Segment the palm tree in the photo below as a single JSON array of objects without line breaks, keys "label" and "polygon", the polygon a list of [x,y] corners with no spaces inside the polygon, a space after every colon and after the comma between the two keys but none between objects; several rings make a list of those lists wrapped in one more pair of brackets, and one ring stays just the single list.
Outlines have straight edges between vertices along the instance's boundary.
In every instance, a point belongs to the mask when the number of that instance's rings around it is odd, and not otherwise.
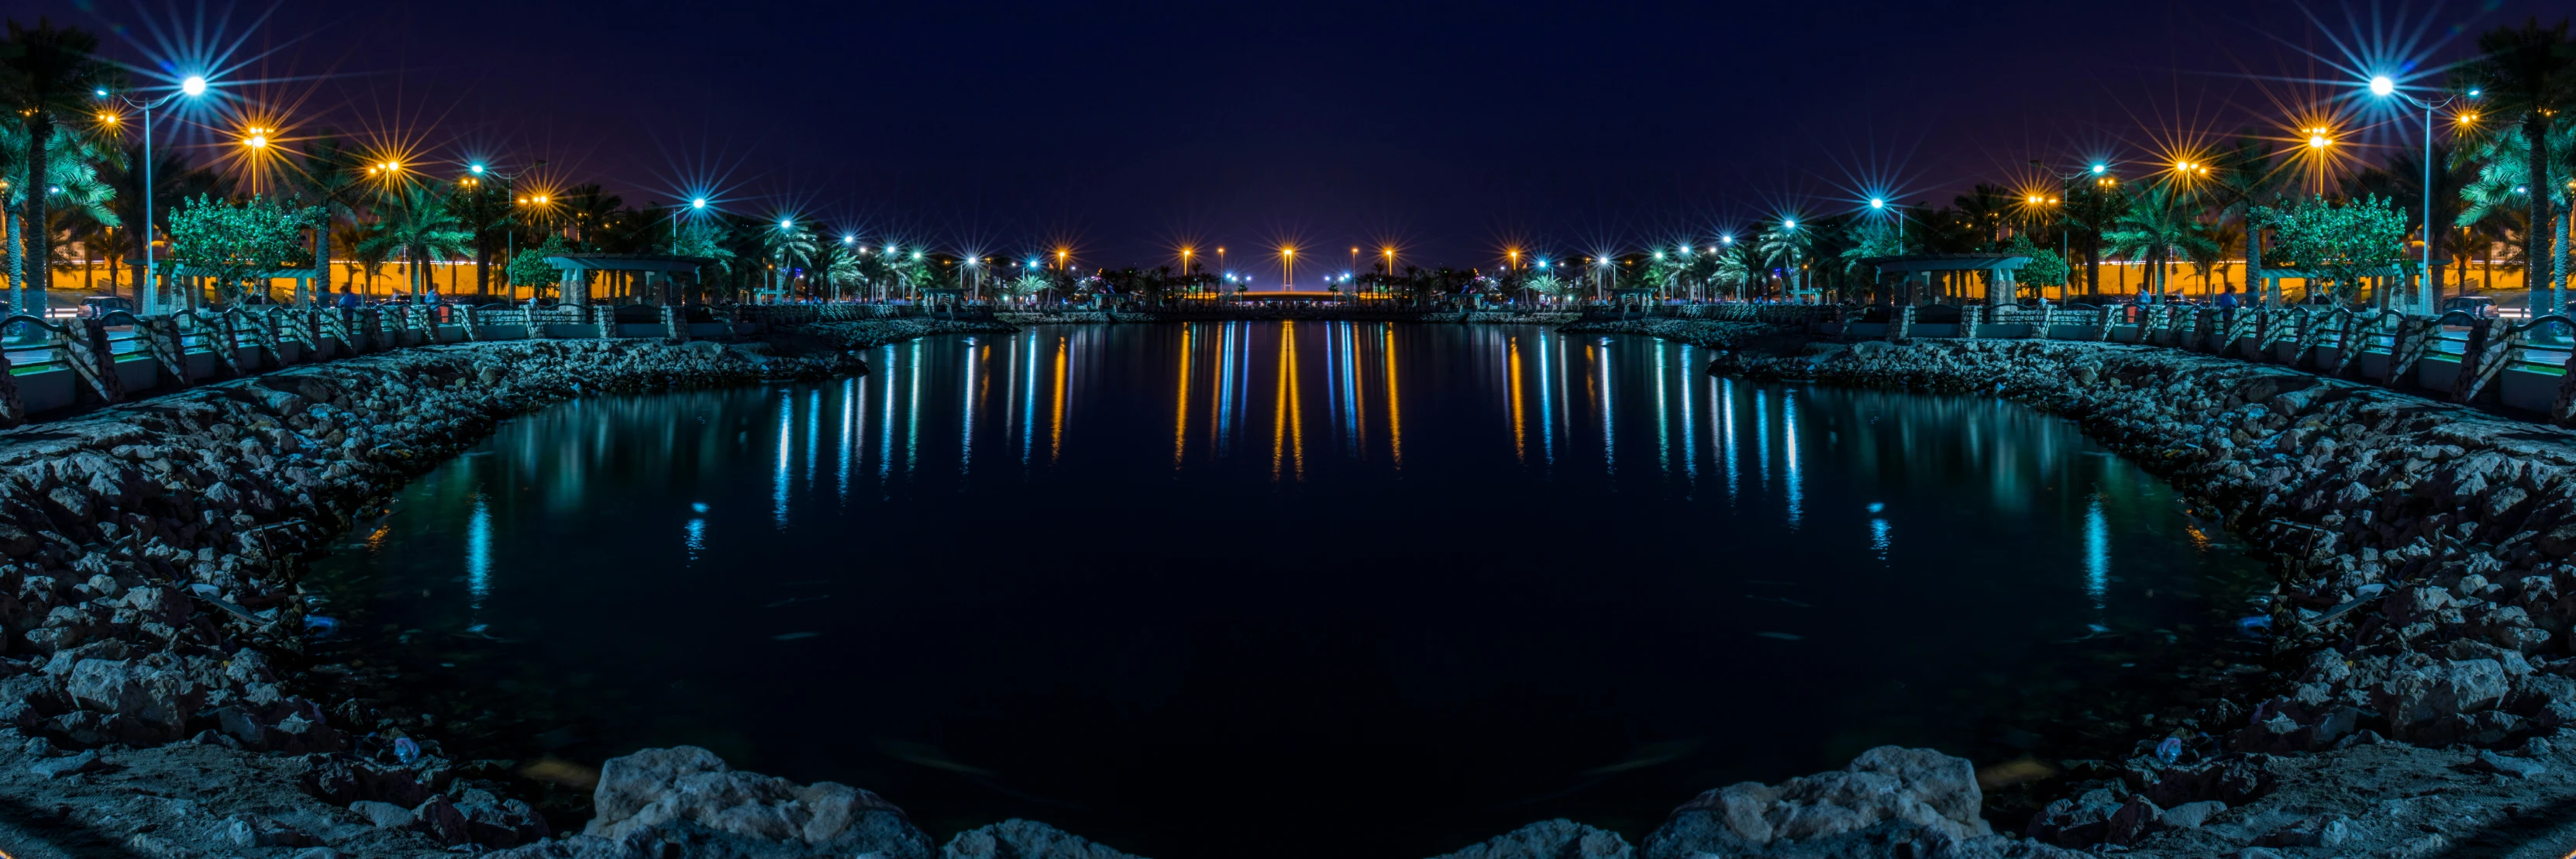
[{"label": "palm tree", "polygon": [[2529,189],[2524,200],[2523,260],[2526,288],[2536,289],[2544,277],[2543,268],[2553,251],[2551,192],[2548,145],[2559,113],[2576,106],[2576,50],[2571,50],[2566,21],[2545,29],[2534,18],[2521,27],[2498,28],[2481,36],[2478,43],[2482,56],[2463,75],[2481,90],[2481,112],[2500,122],[2513,122],[2521,141],[2520,176]]},{"label": "palm tree", "polygon": [[1803,266],[1814,243],[1814,229],[1798,227],[1794,220],[1785,219],[1780,223],[1770,227],[1760,234],[1758,241],[1764,265],[1781,267],[1794,287],[1803,272]]},{"label": "palm tree", "polygon": [[2171,184],[2153,184],[2133,196],[2133,204],[2113,222],[2113,230],[2104,237],[2113,252],[2143,258],[2150,266],[2149,279],[2142,287],[2160,299],[2166,295],[2166,270],[2177,254],[2187,257],[2216,255],[2217,244],[2181,199],[2182,193]]},{"label": "palm tree", "polygon": [[[299,153],[296,175],[290,179],[293,194],[305,202],[322,207],[325,217],[314,225],[315,264],[318,290],[326,295],[333,291],[330,273],[331,241],[334,218],[347,218],[353,225],[360,216],[360,208],[368,197],[381,197],[384,189],[371,179],[362,164],[364,156],[348,150],[342,140],[331,130],[325,129]],[[383,261],[380,257],[373,265],[380,267]]]},{"label": "palm tree", "polygon": [[810,229],[789,219],[782,219],[779,225],[764,231],[761,237],[763,254],[773,265],[771,281],[772,289],[783,296],[786,280],[792,267],[813,257],[817,249],[815,235]]},{"label": "palm tree", "polygon": [[[30,146],[29,139],[37,131],[28,124],[0,124],[0,152],[12,156],[0,161],[0,183],[5,183],[12,216],[7,225],[12,308],[23,308],[30,270],[39,277],[33,289],[41,295],[49,287],[55,234],[71,228],[64,215],[83,216],[111,228],[122,223],[111,202],[118,196],[115,186],[100,176],[99,165],[113,169],[122,165],[112,139],[96,130],[57,123],[49,132],[48,146]],[[23,158],[20,153],[41,153],[42,159]],[[47,208],[39,199],[64,208]],[[42,179],[33,171],[42,166]],[[31,193],[40,188],[46,193]]]},{"label": "palm tree", "polygon": [[2194,197],[2215,209],[2222,222],[2231,217],[2244,225],[2244,255],[2248,298],[2267,301],[2278,297],[2268,295],[2256,296],[2253,274],[2261,268],[2261,231],[2248,217],[2252,207],[2279,204],[2282,194],[2296,183],[2296,172],[2286,169],[2271,143],[2248,131],[2212,158],[2212,174],[2191,186]]},{"label": "palm tree", "polygon": [[401,190],[389,212],[380,211],[375,234],[361,243],[357,251],[362,255],[373,253],[404,259],[410,272],[407,282],[410,294],[418,296],[426,282],[425,264],[436,257],[462,255],[471,237],[461,221],[449,210],[447,196],[431,188],[415,185]]},{"label": "palm tree", "polygon": [[[23,159],[18,173],[28,181],[10,183],[21,191],[48,183],[56,173],[51,160],[62,150],[54,144],[58,132],[72,127],[64,121],[92,114],[96,90],[117,85],[112,67],[96,59],[97,37],[76,28],[57,29],[41,17],[33,30],[10,20],[7,50],[0,53],[0,100],[20,116],[23,135],[15,141]],[[19,193],[21,216],[32,229],[24,238],[24,253],[40,260],[51,259],[52,240],[48,193]],[[31,271],[33,288],[41,292],[50,288],[50,271],[40,264]]]},{"label": "palm tree", "polygon": [[1978,252],[1990,251],[1999,245],[2001,232],[2013,212],[2015,196],[2002,187],[1979,182],[1970,193],[1956,197],[1954,203],[1960,218],[1978,240],[1976,248]]},{"label": "palm tree", "polygon": [[2130,196],[2112,179],[2105,177],[2097,179],[2080,179],[2068,184],[2060,211],[2061,221],[2077,240],[2074,246],[2084,254],[2087,295],[2099,297],[2099,274],[2104,240],[2131,205]]},{"label": "palm tree", "polygon": [[374,224],[355,221],[343,221],[331,225],[329,229],[331,240],[349,251],[350,276],[353,280],[362,273],[367,277],[365,292],[372,296],[375,280],[389,256],[387,248],[380,243],[372,241],[379,231]]},{"label": "palm tree", "polygon": [[[2463,192],[2476,178],[2475,160],[2462,156],[2471,148],[2438,141],[2432,145],[2432,162],[2440,167],[2432,172],[2433,186],[2429,196],[2432,206],[2431,228],[2417,222],[2418,235],[2429,243],[2429,255],[2451,260],[2465,248],[2464,236],[2455,235],[2463,207]],[[2373,193],[2402,203],[2427,199],[2424,154],[2410,147],[2393,155],[2385,166],[2362,169],[2347,183],[2346,195],[2354,197]],[[2423,212],[2410,205],[2406,212],[2420,222]],[[2427,284],[2438,301],[2442,286],[2438,283]],[[2458,266],[2454,264],[2455,276],[2464,277]]]}]

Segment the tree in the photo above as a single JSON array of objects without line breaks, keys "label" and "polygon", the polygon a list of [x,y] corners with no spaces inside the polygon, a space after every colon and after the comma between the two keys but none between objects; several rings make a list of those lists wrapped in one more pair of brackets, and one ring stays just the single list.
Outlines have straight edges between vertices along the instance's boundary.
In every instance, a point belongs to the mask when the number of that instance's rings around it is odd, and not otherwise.
[{"label": "tree", "polygon": [[312,256],[304,249],[302,231],[323,217],[319,206],[298,210],[277,200],[256,196],[237,206],[207,195],[184,201],[171,215],[170,245],[173,259],[215,280],[220,298],[235,302],[243,296],[250,281],[275,270],[309,264]]},{"label": "tree", "polygon": [[2148,286],[2160,298],[2166,294],[2166,270],[2177,254],[2215,254],[2217,244],[2207,236],[2205,229],[2181,202],[2179,192],[2172,184],[2155,184],[2135,195],[2130,206],[2112,223],[2114,230],[2104,237],[2113,252],[2144,259],[2150,266]]},{"label": "tree", "polygon": [[2003,253],[2027,256],[2032,260],[2014,274],[2016,282],[2038,288],[2053,286],[2064,288],[2072,269],[2056,250],[2039,248],[2025,235],[2016,235],[2004,246]]},{"label": "tree", "polygon": [[[0,123],[0,166],[0,182],[4,182],[11,211],[23,213],[33,206],[29,192],[42,187],[50,205],[43,213],[44,221],[28,221],[24,213],[10,219],[8,257],[12,288],[12,307],[23,307],[28,270],[49,275],[55,256],[52,237],[69,231],[66,213],[112,227],[122,223],[112,204],[118,195],[115,185],[100,175],[99,167],[115,168],[121,165],[112,135],[101,129],[73,124],[55,124],[45,147],[33,147],[28,136],[37,132],[26,124]],[[42,180],[29,171],[41,166],[25,154],[42,150]],[[36,290],[43,291],[50,279],[37,282]]]},{"label": "tree", "polygon": [[2128,209],[2132,201],[2115,179],[2106,176],[2092,179],[2079,179],[2067,185],[2061,217],[2086,261],[2087,295],[2099,296],[2099,268],[2105,239]]},{"label": "tree", "polygon": [[408,265],[407,288],[412,295],[418,295],[426,282],[425,264],[438,257],[461,255],[471,237],[462,223],[448,207],[448,195],[421,185],[401,189],[389,214],[382,213],[377,223],[378,232],[359,248],[359,253],[378,252],[402,258]]},{"label": "tree", "polygon": [[1760,234],[1759,243],[1764,266],[1778,266],[1794,285],[1801,274],[1814,241],[1814,229],[1795,226],[1794,221],[1786,221],[1768,228]]},{"label": "tree", "polygon": [[2523,232],[2523,258],[2526,288],[2537,290],[2545,277],[2544,269],[2553,250],[2550,174],[2548,146],[2559,114],[2576,106],[2576,47],[2569,42],[2566,21],[2545,29],[2534,18],[2521,27],[2498,28],[2481,36],[2477,42],[2482,56],[2462,74],[2466,81],[2480,89],[2481,113],[2495,121],[2513,123],[2521,139],[2521,179],[2531,190],[2523,201],[2527,227]]},{"label": "tree", "polygon": [[547,257],[572,253],[573,250],[560,234],[549,233],[541,246],[518,253],[506,266],[506,274],[512,287],[528,287],[532,298],[542,295],[542,290],[560,284],[559,271],[545,261]]},{"label": "tree", "polygon": [[2349,302],[2356,296],[2362,277],[2378,276],[2403,263],[2408,230],[2406,219],[2388,200],[2373,195],[2344,204],[2335,204],[2320,196],[2286,209],[2255,207],[2250,216],[2255,223],[2276,231],[2276,256],[2290,267],[2327,281],[2337,302]]},{"label": "tree", "polygon": [[[2465,278],[2464,266],[2456,263],[2467,247],[2466,233],[2460,226],[2465,190],[2477,177],[2476,161],[2465,154],[2471,148],[2438,141],[2431,148],[2432,163],[2430,201],[2432,208],[2430,225],[2415,223],[2421,237],[2429,243],[2429,256],[2452,261],[2453,278]],[[2409,146],[2393,154],[2386,166],[2361,169],[2346,186],[2347,196],[2376,194],[2390,198],[2411,218],[2420,220],[2419,201],[2426,200],[2424,153]],[[2441,285],[2437,282],[2426,284],[2438,298]]]},{"label": "tree", "polygon": [[[51,178],[57,131],[66,127],[65,120],[91,115],[97,89],[119,87],[112,67],[96,59],[97,37],[76,28],[57,29],[42,17],[35,28],[27,29],[13,20],[8,23],[8,48],[0,54],[0,99],[19,117],[23,135],[16,141],[23,159],[18,173],[32,181],[12,184],[12,188],[29,189]],[[20,193],[22,216],[27,227],[24,253],[39,260],[50,260],[52,244],[49,193]],[[49,267],[39,264],[26,272],[35,291],[48,290],[51,282]]]}]

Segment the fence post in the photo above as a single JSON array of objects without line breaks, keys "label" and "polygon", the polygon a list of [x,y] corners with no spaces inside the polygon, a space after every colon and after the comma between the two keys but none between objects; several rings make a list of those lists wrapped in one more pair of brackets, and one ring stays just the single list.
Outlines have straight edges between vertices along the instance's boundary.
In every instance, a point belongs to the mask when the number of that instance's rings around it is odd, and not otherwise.
[{"label": "fence post", "polygon": [[1964,339],[1976,339],[1978,335],[1978,329],[1985,307],[1981,305],[1968,305],[1962,307],[1960,326],[1960,337]]},{"label": "fence post", "polygon": [[11,428],[24,424],[26,413],[5,352],[0,352],[0,428]]},{"label": "fence post", "polygon": [[1909,304],[1899,308],[1898,312],[1890,321],[1887,338],[1891,342],[1904,342],[1910,339],[1910,330],[1915,317],[1914,306]]},{"label": "fence post", "polygon": [[67,326],[63,338],[67,362],[105,403],[116,403],[123,399],[122,384],[114,366],[114,357],[108,343],[103,319],[84,319],[75,326]]},{"label": "fence post", "polygon": [[2492,330],[2502,321],[2497,319],[2477,319],[2469,327],[2467,343],[2462,355],[2461,366],[2453,381],[2451,400],[2467,404],[2483,390],[2487,377],[2500,370],[2512,341],[2510,327],[2501,338]]},{"label": "fence post", "polygon": [[665,304],[660,309],[666,337],[675,340],[686,340],[686,332],[683,327],[682,316],[674,306]]},{"label": "fence post", "polygon": [[464,339],[468,341],[476,341],[481,339],[477,330],[477,308],[470,306],[459,308],[458,316]]}]

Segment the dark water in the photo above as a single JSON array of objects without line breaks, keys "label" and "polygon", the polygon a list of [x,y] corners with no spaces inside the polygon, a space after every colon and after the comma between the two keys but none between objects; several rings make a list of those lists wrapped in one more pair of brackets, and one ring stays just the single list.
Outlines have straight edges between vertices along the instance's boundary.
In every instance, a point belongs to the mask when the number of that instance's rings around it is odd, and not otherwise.
[{"label": "dark water", "polygon": [[1455,849],[1526,822],[1562,815],[1639,836],[1698,789],[1832,768],[1877,743],[1931,746],[1986,762],[2069,751],[2070,725],[2135,717],[2214,638],[2259,567],[2192,527],[2170,488],[2083,439],[2068,422],[1990,400],[1748,384],[1705,376],[1706,354],[1659,340],[1562,336],[1534,328],[1305,323],[1034,328],[1012,336],[934,338],[878,350],[871,377],[826,384],[576,401],[519,421],[402,493],[397,516],[319,571],[354,641],[388,653],[492,754],[596,761],[646,745],[704,744],[745,769],[866,786],[905,806],[934,836],[1012,816],[1031,817],[1156,858],[1314,855],[1418,857]]}]

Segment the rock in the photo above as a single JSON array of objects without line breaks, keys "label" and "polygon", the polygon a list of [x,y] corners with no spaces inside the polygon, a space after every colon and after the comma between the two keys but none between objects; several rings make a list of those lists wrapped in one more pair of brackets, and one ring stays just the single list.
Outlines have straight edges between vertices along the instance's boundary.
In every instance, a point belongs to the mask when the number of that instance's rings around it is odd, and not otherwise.
[{"label": "rock", "polygon": [[2353,836],[2353,826],[2347,818],[2339,816],[2315,816],[2298,821],[2275,831],[2266,839],[2268,846],[2295,847],[2320,847],[2330,849],[2340,847]]},{"label": "rock", "polygon": [[2533,778],[2546,772],[2546,766],[2534,760],[2501,756],[2490,750],[2480,750],[2476,759],[2471,765],[2474,769],[2522,779]]},{"label": "rock", "polygon": [[387,829],[409,828],[417,822],[417,816],[410,810],[391,803],[368,800],[360,800],[349,804],[349,810],[367,819],[373,827]]},{"label": "rock", "polygon": [[1647,857],[1688,857],[1695,851],[1729,856],[1787,839],[1811,846],[1856,838],[1888,842],[1947,843],[1992,835],[1991,827],[1979,816],[1982,798],[1971,762],[1929,750],[1883,746],[1866,751],[1843,770],[1793,779],[1775,787],[1748,782],[1708,791],[1677,809],[1642,845]]},{"label": "rock", "polygon": [[594,815],[583,834],[613,841],[657,840],[670,833],[758,845],[792,845],[796,849],[883,853],[887,859],[930,856],[933,844],[894,806],[872,793],[831,782],[800,786],[782,778],[732,771],[720,758],[702,748],[684,746],[665,749],[649,749],[605,762],[594,794]]},{"label": "rock", "polygon": [[88,750],[72,756],[42,760],[29,767],[30,772],[48,779],[77,774],[104,771],[112,767],[104,761],[96,750]]},{"label": "rock", "polygon": [[2447,715],[2476,712],[2496,705],[2509,690],[2502,663],[2492,659],[2428,660],[2412,668],[2395,670],[2370,694],[2376,707],[2381,710],[2398,739],[2409,739],[2415,729]]},{"label": "rock", "polygon": [[[1562,819],[1557,819],[1528,825],[1477,845],[1444,855],[1434,859],[1631,859],[1634,849],[1618,834]],[[1074,853],[1065,859],[1089,859]],[[942,859],[962,859],[945,855]]]},{"label": "rock", "polygon": [[939,859],[1134,859],[1138,858],[1069,834],[1045,824],[1016,818],[958,833],[940,850]]},{"label": "rock", "polygon": [[2146,836],[2161,821],[2162,811],[2142,796],[2133,794],[2107,819],[2103,840],[2107,843],[2125,845],[2134,843]]},{"label": "rock", "polygon": [[2212,800],[2188,803],[2164,810],[2159,822],[2166,827],[2187,829],[2198,828],[2206,823],[2210,817],[2227,809],[2226,803]]},{"label": "rock", "polygon": [[2031,820],[2025,835],[2033,840],[2062,847],[2083,848],[2108,841],[2111,818],[2126,807],[2112,789],[2104,788],[2088,791],[2075,797],[2053,801]]},{"label": "rock", "polygon": [[524,802],[516,799],[502,800],[489,792],[477,789],[464,791],[455,805],[465,818],[469,837],[473,843],[489,847],[509,847],[545,839],[552,833],[546,821]]},{"label": "rock", "polygon": [[269,819],[236,815],[225,824],[226,837],[236,846],[245,848],[268,847],[289,847],[308,846],[312,840],[309,835]]},{"label": "rock", "polygon": [[415,825],[438,843],[452,847],[470,843],[471,836],[465,816],[444,796],[436,796],[425,801],[411,812],[415,819]]}]

